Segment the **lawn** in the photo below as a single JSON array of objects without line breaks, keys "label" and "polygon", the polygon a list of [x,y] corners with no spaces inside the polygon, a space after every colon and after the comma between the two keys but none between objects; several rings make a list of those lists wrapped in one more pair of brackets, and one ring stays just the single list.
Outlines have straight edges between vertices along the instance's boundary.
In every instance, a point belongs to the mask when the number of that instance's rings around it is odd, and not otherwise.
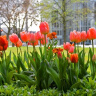
[{"label": "lawn", "polygon": [[[7,56],[11,50],[12,54],[13,53],[17,54],[17,48],[15,47],[8,47],[8,48],[6,51]],[[85,48],[85,58],[86,62],[88,58],[88,54],[89,48]],[[22,46],[24,47],[21,47],[22,53],[25,53],[23,52],[27,50],[26,46]],[[29,52],[32,52],[33,51],[33,47],[31,46],[28,47]],[[80,47],[79,47],[79,52],[84,48]],[[39,53],[39,47],[36,47],[36,49]],[[94,50],[94,53],[96,53],[96,47]],[[64,49],[64,53],[66,56],[66,51]],[[19,51],[20,53],[20,48]],[[63,48],[63,47],[62,46],[62,48]]]}]

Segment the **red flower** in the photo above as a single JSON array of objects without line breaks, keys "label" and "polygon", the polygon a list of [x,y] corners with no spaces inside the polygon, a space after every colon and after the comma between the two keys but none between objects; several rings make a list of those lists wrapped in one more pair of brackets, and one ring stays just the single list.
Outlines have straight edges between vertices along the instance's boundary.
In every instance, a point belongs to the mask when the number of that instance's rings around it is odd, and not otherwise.
[{"label": "red flower", "polygon": [[71,53],[75,52],[74,51],[74,46],[70,46],[70,48],[68,52]]},{"label": "red flower", "polygon": [[11,34],[13,35],[9,35],[9,38],[12,43],[16,44],[17,43],[19,39],[17,35],[13,33]]},{"label": "red flower", "polygon": [[96,61],[96,55],[94,54],[92,58],[93,61]]},{"label": "red flower", "polygon": [[28,46],[29,45],[35,46],[38,45],[38,40],[34,43],[32,43],[28,42]]},{"label": "red flower", "polygon": [[57,36],[57,33],[55,32],[51,32],[53,33],[49,33],[48,32],[47,37],[49,37],[49,39],[57,38],[56,34]]},{"label": "red flower", "polygon": [[0,51],[2,51],[6,50],[8,46],[8,42],[5,34],[4,36],[0,36]]},{"label": "red flower", "polygon": [[62,55],[60,51],[58,51],[57,56],[58,54],[58,58],[62,58]]},{"label": "red flower", "polygon": [[78,61],[78,54],[71,54],[70,57],[71,62],[73,63],[77,63]]},{"label": "red flower", "polygon": [[51,51],[53,51],[53,53],[58,53],[59,51],[62,52],[64,50],[61,48],[55,48]]},{"label": "red flower", "polygon": [[70,32],[70,41],[75,42],[76,42],[76,37],[77,33],[75,29],[73,32]]},{"label": "red flower", "polygon": [[17,44],[14,45],[17,47],[21,47],[22,45],[22,43],[20,39],[19,39],[17,43]]},{"label": "red flower", "polygon": [[[44,39],[40,41],[42,45],[45,45],[45,38],[42,38]],[[47,36],[46,37],[46,45],[48,43]]]},{"label": "red flower", "polygon": [[49,33],[49,26],[47,22],[41,22],[40,25],[40,31],[43,35],[44,33],[44,35]]},{"label": "red flower", "polygon": [[90,28],[87,32],[87,38],[90,40],[96,39],[96,30],[94,28]]},{"label": "red flower", "polygon": [[65,45],[65,42],[63,45],[64,49],[68,51],[70,48],[71,44],[68,42],[67,41]]},{"label": "red flower", "polygon": [[35,33],[36,34],[32,33],[30,35],[29,45],[30,44],[34,46],[38,45],[38,43],[37,34]]},{"label": "red flower", "polygon": [[80,32],[76,32],[76,43],[80,43],[81,41],[81,33]]},{"label": "red flower", "polygon": [[20,32],[20,36],[23,42],[28,42],[30,38],[30,33],[28,32],[29,33],[22,31],[24,32]]},{"label": "red flower", "polygon": [[82,31],[81,34],[81,41],[86,41],[87,39],[87,35],[85,31]]},{"label": "red flower", "polygon": [[44,35],[40,33],[42,32],[39,31],[35,34],[37,34],[37,39],[39,40],[43,40],[44,39]]}]

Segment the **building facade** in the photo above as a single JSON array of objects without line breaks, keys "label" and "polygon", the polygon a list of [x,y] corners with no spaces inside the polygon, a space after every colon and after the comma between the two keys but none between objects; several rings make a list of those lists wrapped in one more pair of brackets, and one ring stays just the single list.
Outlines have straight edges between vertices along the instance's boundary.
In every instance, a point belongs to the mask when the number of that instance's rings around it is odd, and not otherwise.
[{"label": "building facade", "polygon": [[[82,14],[75,14],[74,12],[74,18],[73,18],[69,20],[68,20],[67,24],[66,33],[66,41],[68,41],[69,43],[70,39],[69,38],[70,32],[74,30],[78,31],[82,32],[80,31],[86,31],[86,33],[88,29],[92,27],[94,27],[95,29],[96,25],[96,0],[87,0],[86,2],[80,3],[73,3],[71,7],[72,10],[78,10],[82,9],[80,10],[85,9],[82,11],[85,11],[80,13]],[[64,36],[64,32],[63,25],[62,23],[58,21],[59,22],[54,23],[50,23],[50,31],[53,32],[57,32],[57,36],[58,44],[63,44]],[[85,44],[91,44],[91,41],[87,40]],[[57,18],[59,18],[58,11],[57,13]],[[94,44],[96,44],[96,40],[94,40]],[[85,15],[81,15],[84,13],[86,12],[86,13]]]}]

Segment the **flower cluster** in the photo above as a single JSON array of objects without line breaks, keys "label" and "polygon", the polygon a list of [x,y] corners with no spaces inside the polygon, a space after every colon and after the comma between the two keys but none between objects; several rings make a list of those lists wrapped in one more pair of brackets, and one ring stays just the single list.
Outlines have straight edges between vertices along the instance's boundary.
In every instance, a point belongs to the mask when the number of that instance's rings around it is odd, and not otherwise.
[{"label": "flower cluster", "polygon": [[77,43],[79,43],[83,41],[86,41],[87,39],[91,40],[96,39],[96,30],[93,28],[89,28],[89,31],[88,29],[87,34],[85,31],[79,32],[77,30],[77,33],[75,29],[73,32],[70,32],[70,41]]},{"label": "flower cluster", "polygon": [[69,53],[73,53],[74,51],[74,44],[71,44],[68,42],[67,41],[65,45],[65,42],[63,45],[65,51],[66,49]]}]

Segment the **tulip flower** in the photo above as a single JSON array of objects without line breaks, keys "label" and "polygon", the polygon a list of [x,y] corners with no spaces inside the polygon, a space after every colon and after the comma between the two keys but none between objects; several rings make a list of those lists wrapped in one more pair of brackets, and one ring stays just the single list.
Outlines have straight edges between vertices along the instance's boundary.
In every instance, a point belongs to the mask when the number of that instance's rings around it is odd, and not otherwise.
[{"label": "tulip flower", "polygon": [[47,22],[41,22],[39,28],[40,26],[40,32],[45,35],[46,34],[50,33],[49,32],[49,26]]},{"label": "tulip flower", "polygon": [[87,32],[87,36],[89,40],[91,40],[96,39],[96,30],[93,28],[89,28],[89,30]]},{"label": "tulip flower", "polygon": [[65,45],[65,42],[63,45],[64,49],[68,51],[70,49],[70,45],[72,45],[68,42],[67,41]]},{"label": "tulip flower", "polygon": [[24,32],[20,32],[20,36],[22,41],[27,43],[27,54],[28,52],[28,42],[30,39],[30,33],[28,32],[22,31]]},{"label": "tulip flower", "polygon": [[17,44],[17,43],[19,39],[17,35],[13,33],[11,34],[13,35],[9,35],[9,38],[12,43]]},{"label": "tulip flower", "polygon": [[81,34],[81,41],[86,41],[87,39],[87,35],[85,31],[82,31]]},{"label": "tulip flower", "polygon": [[48,38],[52,40],[53,39],[58,37],[56,35],[58,34],[55,32],[51,32],[53,33],[48,33],[47,36]]},{"label": "tulip flower", "polygon": [[17,44],[14,45],[17,47],[21,47],[22,45],[22,41],[19,39],[17,43]]},{"label": "tulip flower", "polygon": [[87,38],[90,40],[92,40],[92,44],[93,54],[94,52],[94,47],[93,40],[96,39],[96,30],[93,28],[89,28],[89,30],[87,32]]},{"label": "tulip flower", "polygon": [[34,42],[38,41],[36,32],[35,34],[33,33],[30,34],[30,38],[29,42],[32,43],[36,43]]},{"label": "tulip flower", "polygon": [[81,33],[79,32],[77,32],[76,35],[75,39],[76,37],[76,43],[80,43],[81,41]]},{"label": "tulip flower", "polygon": [[76,37],[77,33],[75,29],[73,32],[70,32],[70,41],[72,42],[76,42]]},{"label": "tulip flower", "polygon": [[32,43],[28,42],[28,46],[29,45],[35,46],[38,45],[38,40],[34,43]]},{"label": "tulip flower", "polygon": [[83,55],[84,53],[84,41],[88,40],[87,39],[87,35],[85,31],[82,31],[81,34],[81,41],[83,41]]},{"label": "tulip flower", "polygon": [[38,43],[37,34],[35,33],[36,34],[32,33],[31,32],[30,37],[29,44],[30,42],[32,46],[33,44],[33,52],[35,49],[35,45],[39,44]]},{"label": "tulip flower", "polygon": [[61,48],[55,48],[51,51],[53,51],[53,53],[63,52],[63,49]]},{"label": "tulip flower", "polygon": [[94,54],[92,58],[92,61],[96,61],[96,55]]},{"label": "tulip flower", "polygon": [[45,43],[44,49],[45,51],[45,58],[46,56],[46,34],[50,33],[49,32],[49,26],[47,22],[41,22],[40,25],[40,31],[43,35],[44,33]]},{"label": "tulip flower", "polygon": [[[43,45],[45,45],[45,39],[44,39],[39,42]],[[46,39],[46,45],[48,42],[47,37]]]},{"label": "tulip flower", "polygon": [[59,50],[57,54],[58,58],[62,58],[62,55],[60,51]]},{"label": "tulip flower", "polygon": [[[15,43],[15,46],[18,47],[20,48],[21,56],[22,54],[22,49],[21,51],[22,41],[19,39],[16,45]],[[17,49],[17,55],[18,53],[18,48]]]},{"label": "tulip flower", "polygon": [[71,62],[73,63],[77,63],[78,61],[78,54],[71,54],[70,57]]},{"label": "tulip flower", "polygon": [[0,51],[5,51],[6,50],[8,46],[8,42],[5,34],[4,36],[0,36]]},{"label": "tulip flower", "polygon": [[40,33],[42,32],[39,31],[35,34],[37,34],[37,39],[40,41],[44,39],[44,35]]},{"label": "tulip flower", "polygon": [[74,51],[74,46],[70,46],[70,48],[68,52],[71,53],[75,52]]},{"label": "tulip flower", "polygon": [[25,31],[21,32],[20,31],[20,36],[22,41],[24,42],[28,42],[30,38],[30,33],[28,32],[23,32]]}]

